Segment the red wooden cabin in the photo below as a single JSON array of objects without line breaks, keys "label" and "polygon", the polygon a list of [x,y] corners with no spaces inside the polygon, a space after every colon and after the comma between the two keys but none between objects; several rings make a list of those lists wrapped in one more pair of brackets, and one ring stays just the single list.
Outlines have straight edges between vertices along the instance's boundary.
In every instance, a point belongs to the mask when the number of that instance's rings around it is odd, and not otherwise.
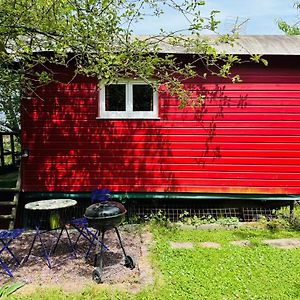
[{"label": "red wooden cabin", "polygon": [[[300,193],[300,38],[281,36],[247,36],[239,38],[239,43],[235,48],[228,47],[226,51],[246,57],[250,53],[264,54],[269,63],[268,67],[255,63],[239,65],[235,70],[244,82],[235,84],[217,77],[206,80],[194,79],[183,83],[196,96],[202,93],[206,94],[205,105],[200,109],[186,108],[181,111],[178,107],[179,101],[161,89],[157,95],[148,90],[146,86],[135,80],[99,90],[97,80],[79,76],[70,83],[50,84],[38,90],[37,94],[22,100],[22,148],[29,151],[29,156],[22,159],[22,191],[26,193],[38,192],[47,193],[72,193],[89,192],[92,188],[105,186],[116,193],[127,193],[131,195],[148,195],[172,198],[176,196],[217,194],[274,194],[283,195]],[[67,81],[71,74],[66,70],[59,69],[59,76]],[[123,106],[126,101],[130,111],[118,111],[114,105]],[[177,49],[178,55],[189,60],[189,55]],[[140,109],[138,99],[148,102]],[[113,97],[118,97],[118,104],[110,103]]]}]

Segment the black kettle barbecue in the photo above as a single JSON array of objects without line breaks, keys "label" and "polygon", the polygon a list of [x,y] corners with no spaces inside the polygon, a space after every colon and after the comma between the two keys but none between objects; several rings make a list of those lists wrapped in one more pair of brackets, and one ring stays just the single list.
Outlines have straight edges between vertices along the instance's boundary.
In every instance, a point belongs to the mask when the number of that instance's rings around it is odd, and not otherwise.
[{"label": "black kettle barbecue", "polygon": [[[85,217],[88,221],[89,226],[97,230],[98,242],[97,244],[94,262],[94,269],[92,275],[93,280],[98,283],[102,282],[103,259],[104,237],[106,231],[111,229],[115,229],[117,236],[125,258],[125,267],[132,269],[136,268],[135,267],[135,263],[132,257],[128,256],[125,251],[117,226],[119,226],[124,219],[126,212],[125,207],[120,203],[112,201],[101,201],[101,202],[93,204],[88,207],[85,212]],[[99,238],[101,233],[101,241]]]}]

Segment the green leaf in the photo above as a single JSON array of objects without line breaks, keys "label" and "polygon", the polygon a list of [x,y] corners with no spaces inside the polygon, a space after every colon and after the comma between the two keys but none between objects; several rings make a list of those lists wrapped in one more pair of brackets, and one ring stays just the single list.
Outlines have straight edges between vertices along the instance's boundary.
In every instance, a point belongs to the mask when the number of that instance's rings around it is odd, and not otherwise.
[{"label": "green leaf", "polygon": [[268,66],[268,61],[265,59],[261,59],[261,62],[266,66]]},{"label": "green leaf", "polygon": [[0,288],[0,298],[6,296],[8,296],[15,292],[17,290],[25,285],[25,283],[24,283],[18,282],[20,283],[16,283],[9,285],[8,284],[1,287]]}]

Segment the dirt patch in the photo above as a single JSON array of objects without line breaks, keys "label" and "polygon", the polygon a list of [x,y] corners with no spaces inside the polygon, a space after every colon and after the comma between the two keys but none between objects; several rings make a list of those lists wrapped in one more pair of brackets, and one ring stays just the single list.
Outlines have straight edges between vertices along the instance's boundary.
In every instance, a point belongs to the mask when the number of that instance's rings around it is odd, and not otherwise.
[{"label": "dirt patch", "polygon": [[300,239],[294,238],[286,239],[282,238],[284,239],[279,239],[265,240],[263,241],[264,243],[274,247],[285,249],[290,249],[299,248],[300,246]]},{"label": "dirt patch", "polygon": [[[27,284],[19,291],[24,293],[29,292],[38,287],[50,287],[55,286],[67,292],[74,292],[79,291],[88,286],[97,285],[92,279],[92,272],[94,269],[94,246],[90,255],[85,259],[85,255],[88,248],[88,243],[86,239],[81,238],[77,249],[73,254],[71,250],[65,233],[54,254],[50,257],[52,268],[48,267],[45,260],[41,255],[43,252],[39,242],[36,242],[33,252],[27,262],[22,262],[19,268],[14,268],[14,263],[7,252],[0,257],[13,269],[14,278],[11,279],[5,272],[1,266],[0,271],[0,286],[5,283],[20,282],[24,282]],[[103,272],[102,279],[105,284],[127,287],[138,289],[145,284],[153,283],[153,273],[148,258],[148,249],[152,242],[151,234],[134,230],[130,227],[120,227],[119,230],[126,253],[132,257],[136,263],[136,267],[132,270],[124,266],[125,260],[115,232],[114,230],[107,231],[105,235],[105,244],[109,249],[103,253]],[[18,258],[24,259],[29,251],[33,236],[33,232],[24,234],[10,246]],[[52,233],[43,233],[43,239],[46,241],[49,248],[54,245],[58,232]],[[70,233],[72,241],[75,241],[78,234],[74,229]]]}]

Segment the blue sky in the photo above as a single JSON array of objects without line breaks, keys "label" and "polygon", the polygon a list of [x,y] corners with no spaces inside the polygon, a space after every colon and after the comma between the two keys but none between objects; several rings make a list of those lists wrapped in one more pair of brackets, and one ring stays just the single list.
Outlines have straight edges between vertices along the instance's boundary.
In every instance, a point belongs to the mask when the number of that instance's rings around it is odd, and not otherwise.
[{"label": "blue sky", "polygon": [[[222,22],[219,28],[220,33],[228,32],[237,19],[240,22],[249,19],[243,26],[241,29],[241,34],[257,35],[258,34],[283,34],[277,27],[276,21],[281,18],[287,21],[288,23],[293,24],[299,19],[300,14],[293,6],[295,0],[206,0],[206,4],[203,8],[204,15],[209,15],[210,10],[219,10],[221,11],[217,18]],[[153,34],[158,33],[160,28],[165,28],[169,30],[173,30],[183,28],[186,23],[185,19],[174,12],[175,11],[168,10],[165,15],[158,18],[153,17],[146,19],[136,27],[135,25],[135,34]]]}]

